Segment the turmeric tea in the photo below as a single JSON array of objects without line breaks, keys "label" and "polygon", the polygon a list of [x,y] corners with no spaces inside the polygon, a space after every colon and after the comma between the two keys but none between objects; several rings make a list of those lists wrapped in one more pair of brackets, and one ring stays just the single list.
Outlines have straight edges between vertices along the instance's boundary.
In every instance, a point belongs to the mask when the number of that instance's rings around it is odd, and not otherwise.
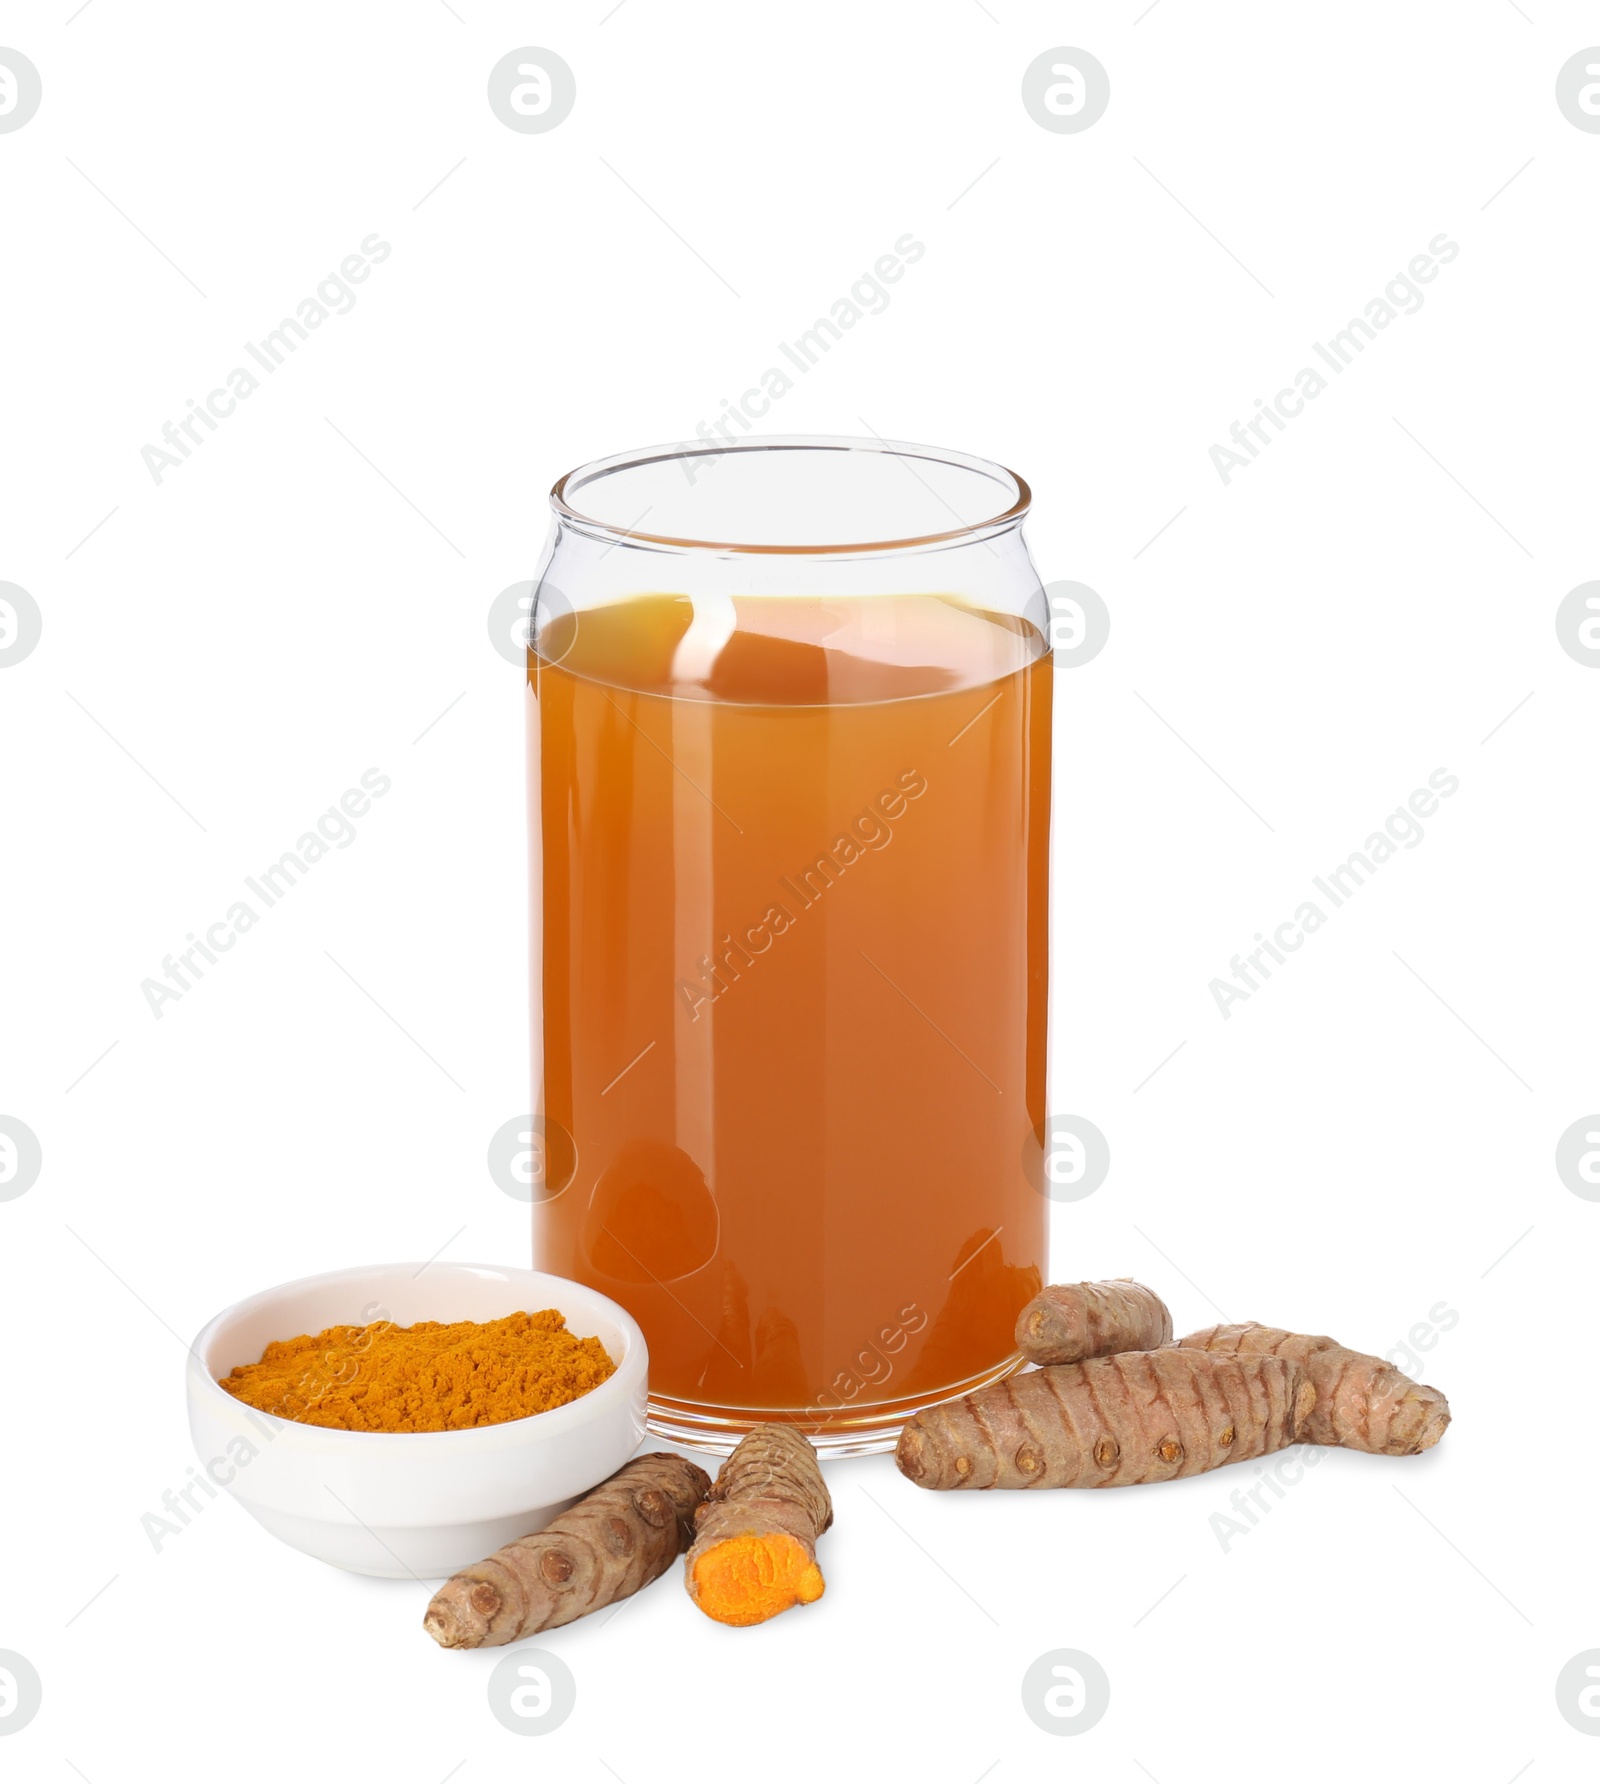
[{"label": "turmeric tea", "polygon": [[218,1384],[233,1396],[262,1411],[299,1422],[343,1430],[370,1432],[434,1432],[497,1424],[547,1411],[582,1397],[614,1373],[615,1365],[598,1338],[570,1334],[561,1313],[552,1309],[534,1313],[519,1312],[491,1322],[421,1322],[405,1328],[386,1321],[362,1327],[333,1326],[320,1333],[269,1343],[259,1363],[238,1366]]}]

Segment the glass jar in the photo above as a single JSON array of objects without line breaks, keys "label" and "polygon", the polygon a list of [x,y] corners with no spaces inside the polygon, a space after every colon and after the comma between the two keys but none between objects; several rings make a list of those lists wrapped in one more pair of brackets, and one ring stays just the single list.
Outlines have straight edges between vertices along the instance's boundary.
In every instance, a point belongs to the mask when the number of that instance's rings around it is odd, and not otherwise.
[{"label": "glass jar", "polygon": [[757,1422],[792,1421],[829,1454],[889,1448],[907,1416],[1015,1369],[1014,1319],[1042,1282],[1048,1205],[1036,1170],[1045,1116],[1052,661],[1045,598],[1021,534],[1031,496],[1021,478],[979,458],[881,439],[756,437],[643,450],[590,463],[553,487],[554,530],[537,586],[528,659],[536,1158],[534,1264],[602,1289],[637,1317],[649,1342],[651,1429],[684,1443],[725,1450]]}]

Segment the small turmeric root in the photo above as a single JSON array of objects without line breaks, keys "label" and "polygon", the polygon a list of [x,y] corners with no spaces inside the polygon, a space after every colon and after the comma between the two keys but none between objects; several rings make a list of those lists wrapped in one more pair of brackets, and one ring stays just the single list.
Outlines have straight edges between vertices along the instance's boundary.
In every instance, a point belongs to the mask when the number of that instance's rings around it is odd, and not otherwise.
[{"label": "small turmeric root", "polygon": [[1448,1401],[1438,1390],[1415,1382],[1383,1359],[1348,1349],[1327,1336],[1304,1336],[1250,1322],[1215,1326],[1180,1339],[1179,1346],[1217,1354],[1282,1356],[1302,1363],[1318,1395],[1304,1432],[1306,1442],[1394,1456],[1416,1454],[1436,1444],[1450,1421]]},{"label": "small turmeric root", "polygon": [[662,1452],[637,1457],[541,1531],[507,1545],[486,1560],[460,1571],[437,1591],[424,1615],[424,1628],[444,1648],[465,1649],[508,1644],[536,1632],[563,1625],[629,1596],[659,1577],[690,1542],[694,1512],[703,1502],[711,1481],[703,1469],[676,1455]]},{"label": "small turmeric root", "polygon": [[1197,1350],[1167,1349],[1118,1354],[1019,1374],[916,1415],[902,1431],[896,1453],[897,1467],[915,1484],[932,1490],[1123,1486],[1182,1478],[1281,1449],[1299,1440],[1316,1395],[1299,1361],[1268,1355],[1211,1356]]},{"label": "small turmeric root", "polygon": [[1024,1307],[1014,1328],[1017,1346],[1028,1361],[1041,1365],[1073,1363],[1126,1351],[1156,1350],[1170,1342],[1173,1322],[1166,1306],[1154,1292],[1129,1279],[1047,1286]]},{"label": "small turmeric root", "polygon": [[815,1556],[816,1541],[832,1522],[832,1503],[811,1444],[789,1425],[768,1424],[756,1427],[742,1439],[721,1468],[707,1500],[696,1512],[696,1535],[686,1561],[686,1584],[690,1596],[707,1617],[740,1628],[760,1623],[798,1604],[810,1604],[822,1596],[825,1584]]}]

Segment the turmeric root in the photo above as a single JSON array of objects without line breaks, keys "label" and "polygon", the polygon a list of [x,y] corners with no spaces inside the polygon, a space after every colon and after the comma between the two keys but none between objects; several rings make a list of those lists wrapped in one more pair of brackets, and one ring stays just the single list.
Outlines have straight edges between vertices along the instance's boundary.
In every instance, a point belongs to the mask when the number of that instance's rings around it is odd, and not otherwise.
[{"label": "turmeric root", "polygon": [[437,1591],[425,1614],[423,1627],[445,1649],[505,1645],[539,1631],[560,1626],[627,1597],[660,1576],[689,1543],[695,1510],[703,1503],[711,1481],[703,1469],[672,1453],[653,1453],[636,1458],[541,1531],[507,1545],[486,1560],[460,1571]]},{"label": "turmeric root", "polygon": [[790,1426],[766,1423],[746,1434],[722,1466],[707,1501],[696,1512],[696,1535],[685,1564],[688,1594],[708,1617],[731,1626],[758,1624],[798,1604],[810,1604],[824,1594],[824,1580],[815,1558],[816,1541],[832,1522],[832,1504],[811,1444]]},{"label": "turmeric root", "polygon": [[935,1490],[1121,1486],[1187,1477],[1233,1462],[1255,1458],[1297,1442],[1316,1395],[1298,1360],[1266,1355],[1210,1356],[1198,1350],[1166,1349],[1119,1354],[1022,1373],[918,1414],[903,1429],[896,1452],[897,1466],[916,1485]]},{"label": "turmeric root", "polygon": [[1306,1441],[1371,1453],[1400,1456],[1419,1453],[1437,1443],[1451,1419],[1447,1399],[1436,1389],[1415,1382],[1383,1359],[1348,1349],[1327,1336],[1305,1336],[1251,1322],[1213,1327],[1178,1340],[1181,1346],[1215,1354],[1283,1356],[1302,1363],[1318,1395],[1304,1432]]},{"label": "turmeric root", "polygon": [[1129,1279],[1047,1286],[1025,1306],[1015,1325],[1016,1344],[1026,1359],[1040,1365],[1068,1364],[1127,1351],[1158,1350],[1172,1338],[1172,1319],[1167,1307],[1154,1292]]}]

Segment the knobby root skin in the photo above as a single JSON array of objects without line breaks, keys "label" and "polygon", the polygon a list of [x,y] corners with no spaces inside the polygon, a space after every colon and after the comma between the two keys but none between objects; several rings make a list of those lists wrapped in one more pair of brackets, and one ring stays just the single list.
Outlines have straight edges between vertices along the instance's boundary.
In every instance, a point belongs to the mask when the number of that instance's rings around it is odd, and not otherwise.
[{"label": "knobby root skin", "polygon": [[763,1622],[797,1604],[808,1604],[823,1596],[824,1580],[815,1555],[817,1539],[832,1525],[832,1504],[812,1445],[789,1425],[769,1424],[756,1427],[740,1441],[720,1470],[709,1497],[696,1513],[696,1535],[686,1561],[686,1583],[690,1598],[713,1620],[739,1628]]},{"label": "knobby root skin", "polygon": [[1129,1279],[1047,1286],[1024,1307],[1015,1327],[1016,1344],[1026,1360],[1041,1365],[1073,1363],[1126,1351],[1156,1350],[1170,1343],[1173,1329],[1170,1311],[1154,1292]]},{"label": "knobby root skin", "polygon": [[898,1468],[915,1484],[933,1490],[1126,1486],[1187,1477],[1233,1462],[1257,1458],[1298,1441],[1316,1395],[1300,1363],[1289,1358],[1260,1355],[1217,1356],[1175,1348],[1125,1353],[1020,1374],[919,1414],[904,1427],[896,1453]]},{"label": "knobby root skin", "polygon": [[424,1627],[441,1647],[463,1649],[503,1645],[570,1622],[629,1596],[662,1575],[691,1541],[695,1511],[703,1504],[711,1482],[703,1469],[679,1456],[662,1452],[638,1457],[539,1532],[512,1542],[484,1561],[462,1570],[437,1591],[425,1614]]},{"label": "knobby root skin", "polygon": [[1400,1456],[1420,1453],[1438,1442],[1450,1420],[1448,1401],[1437,1389],[1417,1383],[1383,1359],[1349,1349],[1329,1337],[1301,1335],[1251,1322],[1211,1327],[1178,1340],[1180,1346],[1217,1354],[1282,1356],[1302,1363],[1318,1395],[1304,1435],[1313,1444],[1342,1447],[1367,1453]]}]

